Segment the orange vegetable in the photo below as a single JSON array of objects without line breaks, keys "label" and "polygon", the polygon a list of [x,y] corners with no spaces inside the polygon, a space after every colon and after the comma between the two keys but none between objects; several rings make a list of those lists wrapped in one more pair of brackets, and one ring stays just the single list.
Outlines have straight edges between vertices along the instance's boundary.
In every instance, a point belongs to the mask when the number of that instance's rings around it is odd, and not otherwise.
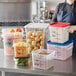
[{"label": "orange vegetable", "polygon": [[10,29],[9,32],[15,32],[15,30],[14,29]]}]

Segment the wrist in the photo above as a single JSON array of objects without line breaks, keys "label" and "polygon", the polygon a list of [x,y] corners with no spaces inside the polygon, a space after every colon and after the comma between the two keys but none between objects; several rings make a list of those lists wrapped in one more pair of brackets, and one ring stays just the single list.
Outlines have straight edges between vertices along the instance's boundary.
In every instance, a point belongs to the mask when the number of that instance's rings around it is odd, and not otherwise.
[{"label": "wrist", "polygon": [[73,27],[74,31],[76,31],[76,26]]}]

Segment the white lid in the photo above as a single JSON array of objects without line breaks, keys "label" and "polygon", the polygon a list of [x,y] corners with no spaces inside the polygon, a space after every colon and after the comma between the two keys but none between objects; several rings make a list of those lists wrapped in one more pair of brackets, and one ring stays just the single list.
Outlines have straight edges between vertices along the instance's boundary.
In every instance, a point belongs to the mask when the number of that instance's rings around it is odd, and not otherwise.
[{"label": "white lid", "polygon": [[54,52],[52,49],[51,52],[47,51],[47,49],[39,49],[37,50],[32,52],[32,54],[40,54],[46,56],[52,54],[52,52]]},{"label": "white lid", "polygon": [[42,29],[45,28],[45,30],[48,26],[49,28],[49,23],[30,23],[25,26],[23,27],[26,28],[38,28]]}]

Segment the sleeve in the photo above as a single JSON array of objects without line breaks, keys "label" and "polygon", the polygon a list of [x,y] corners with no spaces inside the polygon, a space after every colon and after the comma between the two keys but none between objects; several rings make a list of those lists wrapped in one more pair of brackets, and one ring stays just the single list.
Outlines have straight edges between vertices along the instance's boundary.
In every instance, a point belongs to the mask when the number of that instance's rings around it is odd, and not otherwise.
[{"label": "sleeve", "polygon": [[56,8],[52,18],[52,22],[57,22],[57,14],[59,10],[60,4],[59,4]]}]

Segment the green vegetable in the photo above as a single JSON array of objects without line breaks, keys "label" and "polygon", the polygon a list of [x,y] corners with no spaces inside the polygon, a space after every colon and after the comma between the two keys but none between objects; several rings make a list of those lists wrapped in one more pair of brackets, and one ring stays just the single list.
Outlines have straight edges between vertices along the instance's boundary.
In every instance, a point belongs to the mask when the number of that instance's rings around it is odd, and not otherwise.
[{"label": "green vegetable", "polygon": [[28,64],[29,55],[26,57],[15,57],[15,61],[17,65],[22,65],[27,66]]}]

